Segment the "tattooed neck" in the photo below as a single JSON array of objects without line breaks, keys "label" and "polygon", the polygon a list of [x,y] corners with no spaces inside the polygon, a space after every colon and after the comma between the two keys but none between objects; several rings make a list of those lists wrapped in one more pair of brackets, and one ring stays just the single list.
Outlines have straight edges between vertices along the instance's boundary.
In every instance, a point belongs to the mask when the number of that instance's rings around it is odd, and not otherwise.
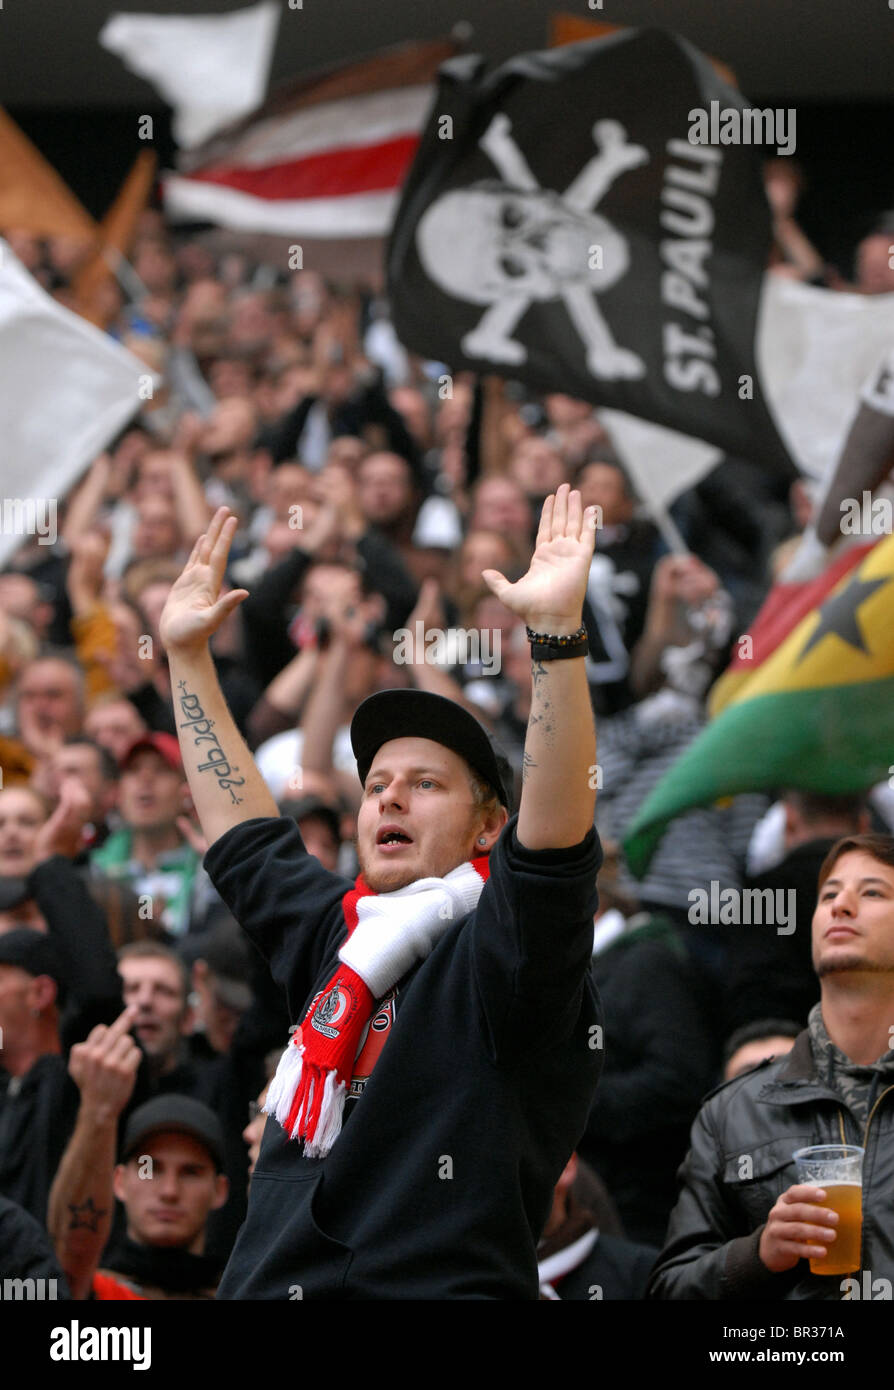
[{"label": "tattooed neck", "polygon": [[185,717],[178,727],[185,731],[191,731],[196,746],[206,745],[199,754],[207,760],[198,764],[197,772],[213,772],[222,788],[227,790],[234,804],[240,804],[242,799],[234,789],[244,785],[244,778],[237,778],[231,775],[239,770],[237,765],[231,765],[214,730],[214,720],[206,718],[197,694],[188,692],[185,680],[180,680],[178,687],[181,712]]}]

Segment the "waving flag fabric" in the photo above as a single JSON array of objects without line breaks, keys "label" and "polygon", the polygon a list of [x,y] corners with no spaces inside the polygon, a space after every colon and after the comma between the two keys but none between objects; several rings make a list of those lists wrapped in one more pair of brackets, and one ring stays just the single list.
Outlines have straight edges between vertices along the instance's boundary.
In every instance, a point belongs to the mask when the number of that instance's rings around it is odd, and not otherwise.
[{"label": "waving flag fabric", "polygon": [[465,56],[443,65],[439,92],[404,192],[388,252],[388,285],[395,329],[407,348],[451,366],[513,377],[542,392],[559,391],[666,426],[795,477],[793,465],[762,398],[756,360],[756,322],[772,229],[757,146],[691,143],[690,111],[716,103],[739,112],[747,103],[719,78],[707,58],[682,39],[663,31],[629,29],[601,39],[517,57],[488,75],[480,58]]},{"label": "waving flag fabric", "polygon": [[37,508],[40,516],[55,518],[57,504],[80,474],[140,407],[140,388],[147,380],[146,366],[94,326],[55,302],[26,271],[6,243],[0,240],[0,431],[3,493],[0,515],[0,568],[19,547],[25,534],[42,534],[33,528]]},{"label": "waving flag fabric", "polygon": [[276,92],[255,114],[182,160],[180,172],[167,174],[163,182],[166,212],[173,220],[207,220],[231,229],[320,238],[382,237],[391,227],[400,187],[412,161],[435,93],[434,77],[440,63],[457,52],[457,44],[446,41],[403,45],[353,64],[304,78]]},{"label": "waving flag fabric", "polygon": [[173,134],[181,148],[193,147],[210,137],[215,131],[258,107],[265,97],[280,14],[277,0],[263,0],[250,8],[223,15],[162,15],[147,13],[115,13],[109,18],[98,37],[102,46],[117,54],[131,71],[147,79],[174,108]]},{"label": "waving flag fabric", "polygon": [[751,675],[718,716],[688,748],[649,795],[626,833],[623,847],[632,871],[641,876],[669,821],[682,811],[743,792],[792,787],[823,794],[854,794],[888,777],[894,758],[894,536],[874,544],[863,557],[789,633]]}]

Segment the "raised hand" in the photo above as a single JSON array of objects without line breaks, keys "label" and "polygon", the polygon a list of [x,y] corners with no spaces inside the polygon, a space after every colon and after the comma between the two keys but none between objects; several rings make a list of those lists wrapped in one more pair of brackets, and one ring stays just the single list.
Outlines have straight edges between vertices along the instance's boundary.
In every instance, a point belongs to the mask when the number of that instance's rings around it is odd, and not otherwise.
[{"label": "raised hand", "polygon": [[77,613],[84,613],[101,597],[104,581],[104,567],[110,544],[110,536],[97,530],[92,530],[72,538],[70,542],[71,558],[66,580],[67,587],[72,606]]},{"label": "raised hand", "polygon": [[[446,626],[441,600],[440,586],[435,578],[428,578],[421,584],[416,604],[405,623],[410,632],[415,633],[415,623],[422,620],[424,630],[430,628],[442,628]],[[421,652],[419,658],[424,659]]]},{"label": "raised hand", "polygon": [[37,864],[56,854],[74,859],[83,846],[83,832],[90,815],[91,805],[89,793],[76,776],[63,777],[60,788],[58,804],[46,822],[40,827],[34,845],[34,863]]},{"label": "raised hand", "polygon": [[527,625],[537,631],[558,634],[573,632],[580,626],[590,564],[594,548],[597,512],[595,507],[582,508],[581,494],[563,483],[544,503],[534,552],[527,573],[513,584],[496,570],[483,570],[482,577],[494,594],[512,611],[524,619]]},{"label": "raised hand", "polygon": [[81,1093],[81,1104],[94,1120],[116,1119],[130,1100],[142,1054],[130,1034],[137,1012],[135,1007],[128,1005],[111,1026],[96,1025],[85,1042],[72,1046],[69,1060],[69,1071]]},{"label": "raised hand", "polygon": [[200,650],[229,614],[248,597],[248,591],[243,589],[233,590],[222,596],[221,591],[229,550],[238,525],[238,518],[224,506],[217,510],[206,533],[199,537],[183,571],[171,590],[161,615],[159,627],[161,639],[168,653]]},{"label": "raised hand", "polygon": [[65,734],[61,723],[51,715],[35,711],[29,704],[23,704],[19,711],[19,736],[29,753],[40,759],[50,759],[57,753],[64,743]]}]

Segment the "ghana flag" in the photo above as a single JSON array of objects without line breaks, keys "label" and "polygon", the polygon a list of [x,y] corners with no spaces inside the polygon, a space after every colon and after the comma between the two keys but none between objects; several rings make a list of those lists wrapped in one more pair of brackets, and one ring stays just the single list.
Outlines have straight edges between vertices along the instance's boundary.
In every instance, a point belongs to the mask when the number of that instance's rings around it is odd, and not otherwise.
[{"label": "ghana flag", "polygon": [[834,559],[821,574],[809,581],[789,583],[782,581],[775,583],[746,635],[737,641],[735,654],[726,670],[715,682],[708,696],[708,709],[711,717],[716,718],[734,699],[742,697],[745,687],[764,663],[800,622],[821,606],[827,597],[879,541],[875,539],[849,548]]},{"label": "ghana flag", "polygon": [[894,758],[894,536],[878,542],[784,638],[654,788],[626,832],[623,848],[633,874],[643,875],[668,822],[685,810],[743,792],[793,787],[822,794],[855,794],[888,777]]}]

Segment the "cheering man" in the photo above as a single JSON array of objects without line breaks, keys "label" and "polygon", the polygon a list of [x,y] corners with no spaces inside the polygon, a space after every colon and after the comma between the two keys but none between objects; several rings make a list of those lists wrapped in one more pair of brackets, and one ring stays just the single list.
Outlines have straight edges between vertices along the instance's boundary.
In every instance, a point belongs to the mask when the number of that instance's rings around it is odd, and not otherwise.
[{"label": "cheering man", "polygon": [[537,1243],[559,1175],[583,1130],[601,1064],[602,1031],[597,996],[588,975],[600,850],[594,827],[595,737],[584,663],[588,645],[581,618],[597,515],[565,484],[545,502],[530,570],[514,584],[494,570],[483,574],[494,593],[527,623],[532,644],[533,690],[520,809],[508,820],[509,791],[501,761],[476,719],[448,699],[412,690],[381,691],[359,706],[350,729],[363,790],[356,840],[362,874],[353,886],[307,854],[295,822],[280,816],[237,731],[217,684],[207,640],[246,592],[219,593],[237,519],[220,508],[171,592],[161,620],[185,768],[209,850],[205,862],[214,883],[286,992],[295,1026],[267,1095],[268,1123],[251,1185],[248,1214],[217,1295],[225,1299],[537,1299]]}]

